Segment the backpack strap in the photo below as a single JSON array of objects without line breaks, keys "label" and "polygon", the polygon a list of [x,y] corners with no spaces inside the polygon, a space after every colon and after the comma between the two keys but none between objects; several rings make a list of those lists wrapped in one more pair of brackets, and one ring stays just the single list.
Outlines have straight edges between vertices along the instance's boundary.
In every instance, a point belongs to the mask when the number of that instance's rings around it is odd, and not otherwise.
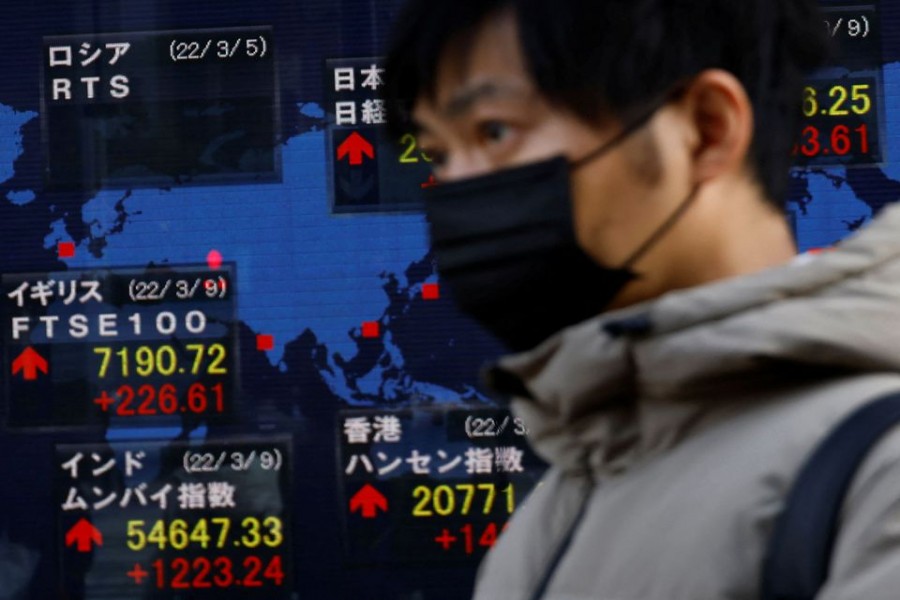
[{"label": "backpack strap", "polygon": [[832,552],[838,529],[839,516],[845,495],[857,469],[871,449],[885,433],[900,421],[900,392],[876,399],[860,407],[838,424],[815,449],[798,474],[789,493],[783,510],[777,520],[764,558],[761,591],[761,600],[813,600],[827,579]]}]

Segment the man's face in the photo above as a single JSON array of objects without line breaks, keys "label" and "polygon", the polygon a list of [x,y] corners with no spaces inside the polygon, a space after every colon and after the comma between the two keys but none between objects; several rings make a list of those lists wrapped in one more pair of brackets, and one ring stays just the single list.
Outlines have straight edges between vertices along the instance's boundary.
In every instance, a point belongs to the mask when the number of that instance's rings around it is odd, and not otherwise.
[{"label": "man's face", "polygon": [[[518,40],[515,19],[508,11],[489,16],[479,27],[471,40],[466,40],[466,53],[457,53],[451,44],[439,64],[434,98],[420,97],[412,115],[419,128],[419,143],[432,160],[438,181],[454,181],[563,155],[573,162],[585,156],[613,138],[623,125],[611,119],[607,123],[591,124],[559,106],[552,105],[540,95],[526,68]],[[682,199],[689,185],[676,176],[679,160],[674,147],[660,131],[669,119],[664,109],[648,124],[610,152],[572,172],[573,211],[578,242],[599,264],[618,266],[639,247],[672,210],[672,203]]]}]

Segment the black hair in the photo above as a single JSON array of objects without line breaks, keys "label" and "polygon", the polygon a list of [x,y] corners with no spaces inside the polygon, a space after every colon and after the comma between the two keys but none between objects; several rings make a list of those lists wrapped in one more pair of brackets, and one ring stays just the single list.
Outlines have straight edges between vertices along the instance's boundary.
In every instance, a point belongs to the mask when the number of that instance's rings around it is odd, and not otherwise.
[{"label": "black hair", "polygon": [[791,149],[798,135],[804,75],[824,63],[830,44],[815,0],[409,0],[396,20],[386,62],[385,91],[391,128],[398,130],[408,127],[411,104],[423,95],[434,95],[437,66],[447,48],[473,35],[486,17],[502,10],[513,10],[525,62],[538,90],[552,103],[570,110],[590,123],[609,116],[626,122],[675,85],[708,68],[721,68],[734,74],[744,85],[754,109],[754,135],[748,163],[768,198],[779,207],[783,206],[791,160]]}]

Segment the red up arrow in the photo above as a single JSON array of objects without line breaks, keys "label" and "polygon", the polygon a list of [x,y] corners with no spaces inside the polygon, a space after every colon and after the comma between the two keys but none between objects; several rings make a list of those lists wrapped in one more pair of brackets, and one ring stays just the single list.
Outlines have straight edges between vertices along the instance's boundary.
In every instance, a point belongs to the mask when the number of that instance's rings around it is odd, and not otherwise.
[{"label": "red up arrow", "polygon": [[377,489],[367,483],[350,499],[350,511],[353,512],[361,511],[363,518],[376,518],[378,508],[386,512],[388,508],[388,503],[386,498]]},{"label": "red up arrow", "polygon": [[72,546],[74,543],[78,552],[89,552],[92,548],[92,542],[102,546],[103,542],[103,537],[100,531],[86,519],[82,518],[70,529],[66,535],[65,540],[66,546]]},{"label": "red up arrow", "polygon": [[47,375],[48,371],[48,363],[39,353],[29,346],[12,362],[12,374],[15,375],[22,371],[25,380],[35,380],[38,376],[38,370]]},{"label": "red up arrow", "polygon": [[374,156],[374,150],[372,146],[369,142],[356,132],[352,132],[337,148],[337,159],[341,160],[345,157],[349,156],[349,161],[350,165],[362,165],[364,155],[373,160]]}]

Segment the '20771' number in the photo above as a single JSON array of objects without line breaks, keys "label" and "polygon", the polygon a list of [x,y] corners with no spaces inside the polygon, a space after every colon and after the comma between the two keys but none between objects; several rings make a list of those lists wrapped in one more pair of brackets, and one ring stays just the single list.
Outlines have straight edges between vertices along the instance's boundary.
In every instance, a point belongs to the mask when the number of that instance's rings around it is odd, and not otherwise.
[{"label": "'20771' number", "polygon": [[413,498],[418,500],[412,511],[414,517],[449,516],[455,514],[465,516],[471,513],[475,504],[476,496],[482,496],[482,501],[477,502],[482,514],[487,515],[494,511],[498,494],[505,500],[505,509],[507,514],[511,514],[515,508],[515,493],[513,484],[509,484],[498,493],[497,486],[493,483],[440,485],[433,488],[423,485],[415,487],[413,491]]}]

